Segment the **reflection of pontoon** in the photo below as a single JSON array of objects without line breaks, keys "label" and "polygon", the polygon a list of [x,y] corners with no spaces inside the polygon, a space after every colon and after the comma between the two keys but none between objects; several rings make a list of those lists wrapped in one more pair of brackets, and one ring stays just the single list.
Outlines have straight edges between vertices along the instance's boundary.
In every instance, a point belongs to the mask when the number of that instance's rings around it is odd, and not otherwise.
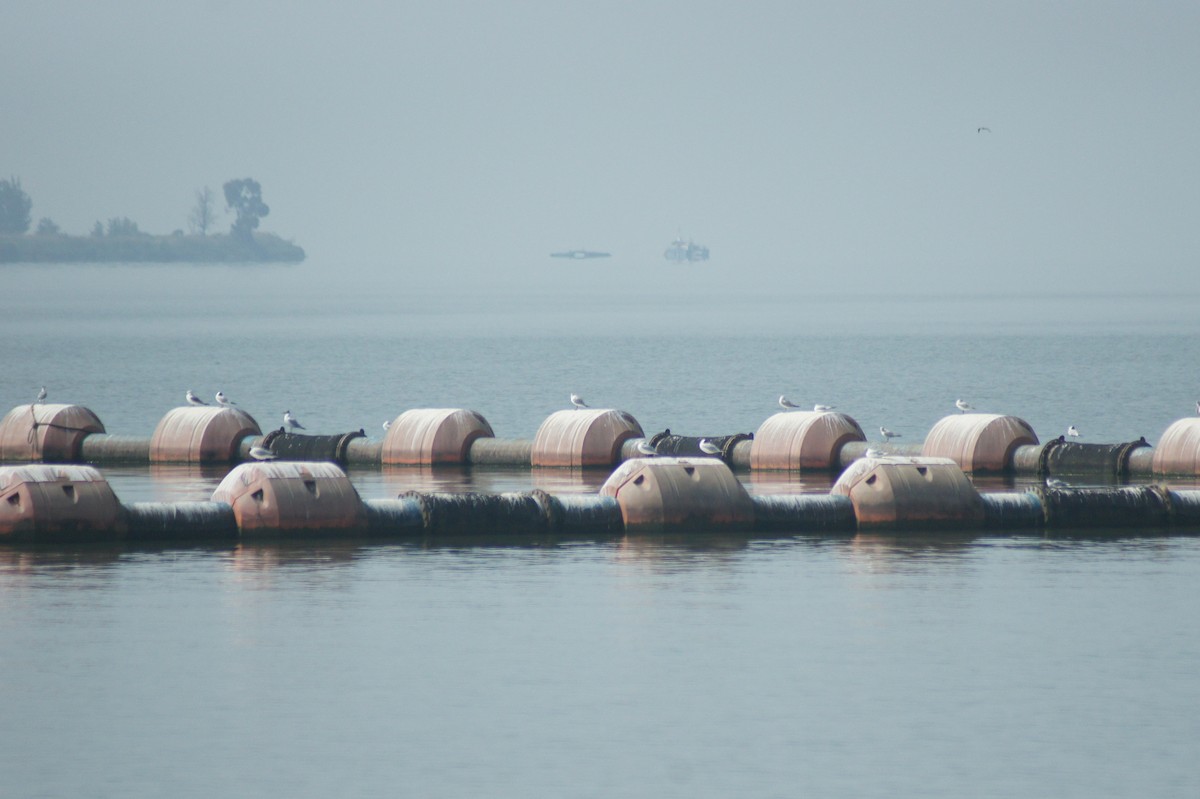
[{"label": "reflection of pontoon", "polygon": [[672,261],[678,262],[689,261],[693,262],[700,261],[707,261],[709,257],[709,251],[708,247],[677,238],[664,253],[664,257]]},{"label": "reflection of pontoon", "polygon": [[607,252],[580,250],[572,250],[561,252],[551,253],[550,257],[560,258],[581,259],[603,258],[612,256]]}]

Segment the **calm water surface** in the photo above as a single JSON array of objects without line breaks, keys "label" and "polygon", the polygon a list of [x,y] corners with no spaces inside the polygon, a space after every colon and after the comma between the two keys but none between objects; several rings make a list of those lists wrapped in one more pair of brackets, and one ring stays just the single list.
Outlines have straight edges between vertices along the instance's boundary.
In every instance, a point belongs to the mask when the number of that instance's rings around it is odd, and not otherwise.
[{"label": "calm water surface", "polygon": [[[0,796],[809,796],[1192,797],[1200,790],[1199,539],[1190,537],[864,536],[829,538],[637,538],[498,546],[463,540],[434,547],[357,542],[199,549],[0,549]],[[754,431],[782,392],[802,402],[838,404],[871,431],[883,423],[917,441],[963,395],[981,409],[1019,414],[1048,439],[1075,423],[1088,441],[1154,440],[1199,397],[1200,318],[1195,297],[924,297],[820,296],[701,273],[688,283],[650,273],[622,292],[594,273],[566,272],[552,282],[473,284],[468,291],[375,278],[357,283],[325,263],[289,269],[8,269],[0,322],[9,353],[0,376],[0,410],[30,401],[38,388],[94,409],[112,433],[146,436],[189,387],[208,397],[220,387],[270,429],[289,407],[314,432],[369,431],[409,407],[471,407],[485,414],[500,437],[525,438],[573,392],[634,414],[646,430],[701,435]],[[594,491],[594,479],[559,473],[371,470],[351,474],[364,497],[408,489]],[[105,468],[124,501],[206,499],[224,470]],[[751,490],[780,489],[766,477]]]}]

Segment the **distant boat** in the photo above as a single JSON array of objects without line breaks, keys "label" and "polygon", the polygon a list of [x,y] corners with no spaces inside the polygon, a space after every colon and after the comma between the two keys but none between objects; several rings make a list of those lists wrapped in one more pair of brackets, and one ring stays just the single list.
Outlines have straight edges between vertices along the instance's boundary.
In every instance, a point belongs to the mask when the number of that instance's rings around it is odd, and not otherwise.
[{"label": "distant boat", "polygon": [[606,252],[582,250],[572,250],[568,251],[551,253],[549,257],[558,258],[567,258],[580,260],[584,259],[603,258],[611,257],[611,253]]},{"label": "distant boat", "polygon": [[709,250],[706,246],[676,238],[664,253],[664,257],[670,261],[679,262],[687,261],[692,262],[705,261],[709,260]]}]

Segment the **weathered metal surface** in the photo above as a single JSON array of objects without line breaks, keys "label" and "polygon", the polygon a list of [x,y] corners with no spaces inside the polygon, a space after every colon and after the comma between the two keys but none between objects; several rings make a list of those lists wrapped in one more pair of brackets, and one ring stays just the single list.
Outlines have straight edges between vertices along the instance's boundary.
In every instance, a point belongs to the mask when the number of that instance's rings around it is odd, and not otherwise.
[{"label": "weathered metal surface", "polygon": [[145,463],[149,461],[150,442],[148,438],[142,437],[97,433],[86,436],[82,441],[79,452],[79,460],[88,463]]},{"label": "weathered metal surface", "polygon": [[1152,473],[1159,475],[1188,476],[1200,475],[1200,417],[1192,417],[1178,420],[1170,425],[1163,435],[1156,447],[1152,462]]},{"label": "weathered metal surface", "polygon": [[237,461],[242,438],[262,433],[256,421],[248,414],[237,408],[186,406],[172,409],[159,422],[150,441],[150,462],[219,463],[227,463]]},{"label": "weathered metal surface", "polygon": [[335,464],[328,462],[284,462],[243,463],[232,470],[213,491],[212,500],[232,505],[240,533],[269,533],[289,531],[365,528],[366,514],[362,501],[345,473]]},{"label": "weathered metal surface", "polygon": [[347,463],[347,452],[352,442],[365,439],[365,433],[362,429],[339,434],[315,435],[288,432],[282,427],[271,431],[264,436],[259,445],[273,453],[276,459],[286,461],[329,461],[341,464]]},{"label": "weathered metal surface", "polygon": [[840,449],[849,442],[866,440],[865,434],[854,419],[843,413],[825,412],[790,411],[775,414],[765,420],[755,433],[750,455],[750,468],[757,470],[832,470],[840,466]]},{"label": "weathered metal surface", "polygon": [[922,450],[922,457],[941,457],[951,459],[966,472],[1003,472],[1011,469],[1013,453],[1018,446],[1040,443],[1036,434],[1027,423],[1017,417],[995,414],[969,413],[948,416],[937,422],[926,438]]},{"label": "weathered metal surface", "polygon": [[116,540],[124,534],[126,526],[122,508],[109,484],[100,472],[90,466],[31,464],[0,467],[0,540],[19,541],[99,541]]},{"label": "weathered metal surface", "polygon": [[858,460],[840,476],[831,489],[831,493],[847,495],[852,500],[859,528],[887,528],[912,527],[922,529],[949,527],[968,529],[981,525],[984,520],[984,509],[978,492],[956,463],[946,458],[879,457]]},{"label": "weathered metal surface", "polygon": [[620,506],[626,530],[642,532],[750,530],[754,523],[754,506],[749,496],[728,465],[714,457],[692,458],[655,457],[627,461],[617,468],[600,489],[600,495],[615,497]]},{"label": "weathered metal surface", "polygon": [[473,465],[482,465],[524,467],[531,467],[533,443],[531,440],[503,440],[484,437],[475,439],[471,444],[468,451],[468,461]]},{"label": "weathered metal surface", "polygon": [[1044,526],[1045,521],[1043,509],[1039,496],[1032,492],[993,492],[979,494],[983,507],[986,527],[997,530],[1011,531],[1039,529]]},{"label": "weathered metal surface", "polygon": [[124,505],[128,528],[127,540],[145,542],[174,542],[182,544],[216,540],[235,540],[238,536],[237,519],[231,506],[223,502],[192,501],[167,503],[161,502],[137,502]]},{"label": "weathered metal surface", "polygon": [[404,412],[393,421],[385,435],[381,456],[383,464],[421,465],[466,463],[472,443],[478,438],[494,436],[493,430],[485,418],[476,411],[460,409],[413,409]]},{"label": "weathered metal surface", "polygon": [[848,496],[829,494],[780,494],[776,495],[750,495],[755,511],[755,530],[760,532],[779,533],[814,534],[846,532],[855,532],[857,523],[853,504]]},{"label": "weathered metal surface", "polygon": [[69,463],[78,461],[81,443],[89,434],[106,432],[104,426],[92,411],[82,406],[62,404],[35,404],[13,407],[0,422],[0,462],[39,461],[54,463]]},{"label": "weathered metal surface", "polygon": [[1078,529],[1130,528],[1161,529],[1172,525],[1172,511],[1170,494],[1164,487],[1152,485],[1096,488],[1058,488],[1042,487],[1034,489],[1042,504],[1047,527]]},{"label": "weathered metal surface", "polygon": [[622,445],[627,439],[644,436],[641,426],[634,417],[623,411],[585,408],[555,412],[543,422],[534,438],[531,455],[532,466],[573,467],[610,467],[619,461]]}]

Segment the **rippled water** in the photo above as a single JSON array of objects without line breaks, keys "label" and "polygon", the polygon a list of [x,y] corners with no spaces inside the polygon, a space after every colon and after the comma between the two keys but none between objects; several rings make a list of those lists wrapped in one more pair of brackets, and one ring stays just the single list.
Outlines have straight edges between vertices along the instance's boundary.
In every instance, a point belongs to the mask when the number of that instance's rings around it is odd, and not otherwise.
[{"label": "rippled water", "polygon": [[[355,542],[161,549],[0,549],[0,796],[898,796],[1194,796],[1199,787],[1200,625],[1193,608],[1200,577],[1200,538],[966,536],[642,537],[505,546],[463,540],[438,546]],[[314,264],[293,270],[9,269],[0,325],[10,351],[0,375],[0,403],[26,403],[46,383],[53,399],[91,406],[114,434],[146,435],[188,387],[209,396],[220,387],[270,428],[288,407],[314,432],[369,431],[408,407],[464,406],[482,411],[501,437],[526,438],[571,392],[632,412],[646,428],[695,435],[753,431],[779,395],[839,405],[871,430],[884,423],[916,440],[963,395],[982,409],[1016,413],[1048,439],[1073,422],[1091,442],[1157,437],[1169,422],[1194,410],[1200,340],[1196,298],[930,298],[814,297],[704,278],[683,289],[651,274],[626,293],[574,274],[553,285],[496,286],[462,294],[443,288],[339,284]],[[351,474],[364,497],[410,489],[594,491],[595,477],[522,471],[364,471]],[[105,468],[124,501],[205,499],[224,470]]]}]

